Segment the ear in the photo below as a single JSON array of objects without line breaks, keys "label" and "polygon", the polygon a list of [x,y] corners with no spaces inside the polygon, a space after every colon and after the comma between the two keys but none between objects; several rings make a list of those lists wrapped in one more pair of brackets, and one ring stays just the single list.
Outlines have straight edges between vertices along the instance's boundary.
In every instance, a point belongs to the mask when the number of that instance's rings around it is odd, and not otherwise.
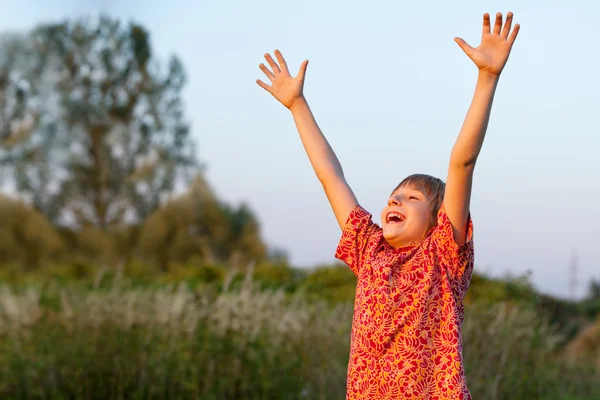
[{"label": "ear", "polygon": [[431,208],[431,228],[437,226],[438,220],[438,215],[440,210],[443,203],[443,196],[437,196],[430,202]]}]

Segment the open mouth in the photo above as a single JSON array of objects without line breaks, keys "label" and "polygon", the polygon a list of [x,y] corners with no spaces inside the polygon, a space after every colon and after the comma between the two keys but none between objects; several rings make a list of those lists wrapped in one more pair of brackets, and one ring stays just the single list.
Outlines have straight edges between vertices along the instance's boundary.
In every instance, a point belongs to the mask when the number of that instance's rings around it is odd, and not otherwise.
[{"label": "open mouth", "polygon": [[396,223],[400,223],[404,221],[405,220],[405,216],[397,212],[391,212],[387,214],[386,218],[386,222],[391,224]]}]

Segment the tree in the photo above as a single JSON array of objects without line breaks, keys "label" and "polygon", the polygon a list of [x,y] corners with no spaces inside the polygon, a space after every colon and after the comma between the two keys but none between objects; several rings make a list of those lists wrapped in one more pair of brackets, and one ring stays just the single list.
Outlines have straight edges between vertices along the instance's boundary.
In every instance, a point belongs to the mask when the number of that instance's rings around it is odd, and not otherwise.
[{"label": "tree", "polygon": [[260,235],[260,227],[256,217],[247,205],[242,204],[236,209],[219,201],[207,183],[201,176],[197,176],[187,192],[177,198],[172,199],[152,214],[145,223],[140,234],[140,250],[144,258],[153,260],[162,270],[166,270],[170,262],[186,262],[195,256],[199,256],[209,264],[237,264],[242,268],[253,262],[264,260],[267,256],[267,248]]},{"label": "tree", "polygon": [[595,300],[600,299],[600,280],[591,279],[589,283],[589,289],[588,298],[592,300]]},{"label": "tree", "polygon": [[176,57],[172,57],[164,74],[159,63],[153,60],[149,35],[142,26],[132,23],[125,27],[118,21],[102,16],[97,21],[85,20],[40,26],[25,36],[7,36],[0,45],[0,165],[15,184],[19,192],[54,223],[90,226],[105,230],[128,219],[142,221],[156,209],[178,182],[184,182],[199,170],[189,129],[184,117],[181,91],[186,81],[182,64]]},{"label": "tree", "polygon": [[12,263],[20,264],[26,270],[33,270],[39,267],[42,262],[49,259],[55,259],[59,257],[64,249],[63,240],[50,223],[44,216],[29,207],[21,201],[8,198],[0,194],[0,266]]}]

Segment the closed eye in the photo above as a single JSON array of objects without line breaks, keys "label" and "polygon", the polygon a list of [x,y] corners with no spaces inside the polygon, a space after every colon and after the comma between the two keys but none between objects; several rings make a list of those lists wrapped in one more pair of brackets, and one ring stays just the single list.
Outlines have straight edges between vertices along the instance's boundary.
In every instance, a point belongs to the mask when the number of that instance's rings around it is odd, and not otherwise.
[{"label": "closed eye", "polygon": [[413,200],[419,200],[417,197],[413,196],[409,196],[409,200],[415,199]]}]

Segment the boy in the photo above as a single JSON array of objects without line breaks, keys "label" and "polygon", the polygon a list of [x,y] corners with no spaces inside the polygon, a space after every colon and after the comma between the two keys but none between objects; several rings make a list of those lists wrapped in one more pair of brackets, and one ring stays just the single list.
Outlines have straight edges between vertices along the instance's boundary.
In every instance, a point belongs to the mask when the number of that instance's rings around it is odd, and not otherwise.
[{"label": "boy", "polygon": [[456,42],[479,69],[474,97],[450,157],[447,182],[425,175],[411,175],[394,188],[382,213],[382,227],[372,222],[372,215],[360,206],[353,192],[346,182],[340,163],[316,123],[303,94],[304,79],[308,61],[302,63],[297,77],[292,78],[280,51],[275,52],[279,65],[268,54],[264,55],[272,70],[261,64],[260,68],[271,82],[270,86],[259,80],[258,84],[290,110],[312,166],[325,191],[343,234],[334,256],[348,264],[357,277],[346,399],[471,399],[466,383],[462,355],[461,325],[463,320],[463,300],[469,285],[473,266],[473,231],[469,205],[474,167],[484,139],[496,86],[519,30],[518,24],[511,30],[513,14],[509,12],[504,27],[502,14],[498,12],[492,32],[489,14],[484,15],[481,45],[474,49],[458,37]]}]

